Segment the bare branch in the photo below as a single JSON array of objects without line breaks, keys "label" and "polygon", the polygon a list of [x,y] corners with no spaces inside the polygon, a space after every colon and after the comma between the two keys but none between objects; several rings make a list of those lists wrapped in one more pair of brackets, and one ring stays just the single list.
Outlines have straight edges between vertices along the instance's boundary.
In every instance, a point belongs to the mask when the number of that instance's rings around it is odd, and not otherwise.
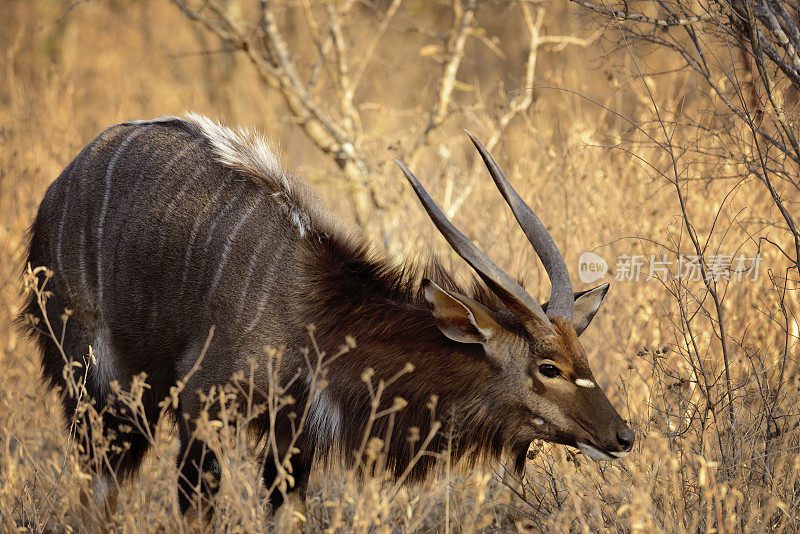
[{"label": "bare branch", "polygon": [[340,91],[340,104],[346,120],[345,126],[352,139],[354,125],[358,120],[358,114],[356,109],[353,105],[353,101],[355,89],[350,76],[350,71],[346,41],[341,27],[340,18],[332,3],[326,3],[326,10],[328,14],[330,31],[333,38],[334,48],[336,52],[337,78],[337,85]]},{"label": "bare branch", "polygon": [[614,10],[606,7],[596,5],[584,0],[571,0],[571,1],[591,10],[604,15],[612,17],[619,21],[641,22],[661,27],[682,26],[712,21],[716,15],[712,13],[705,13],[688,17],[674,18],[667,19],[650,17],[640,14],[623,11]]},{"label": "bare branch", "polygon": [[460,0],[454,0],[453,7],[455,19],[447,44],[448,56],[440,86],[438,102],[432,119],[425,131],[426,135],[439,126],[443,121],[447,114],[458,70],[464,55],[464,49],[469,30],[474,20],[474,13],[476,6],[475,0],[467,0],[467,4],[463,6]]},{"label": "bare branch", "polygon": [[504,130],[515,116],[528,110],[533,102],[533,89],[535,78],[535,72],[538,54],[538,49],[542,42],[540,35],[545,7],[537,7],[535,20],[525,0],[519,0],[518,3],[527,29],[530,37],[529,44],[529,50],[526,63],[526,71],[524,85],[525,90],[518,92],[511,102],[508,110],[501,118],[486,144],[487,150],[492,150],[500,138]]},{"label": "bare branch", "polygon": [[363,54],[353,77],[353,90],[357,89],[366,69],[370,62],[378,44],[383,38],[388,28],[390,23],[401,5],[403,0],[393,0],[383,17],[378,27],[364,50]]}]

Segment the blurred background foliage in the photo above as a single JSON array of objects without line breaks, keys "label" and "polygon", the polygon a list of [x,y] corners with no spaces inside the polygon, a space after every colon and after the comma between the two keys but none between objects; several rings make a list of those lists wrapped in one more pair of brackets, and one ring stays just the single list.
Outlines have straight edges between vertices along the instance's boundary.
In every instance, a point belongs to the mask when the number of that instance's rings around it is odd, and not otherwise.
[{"label": "blurred background foliage", "polygon": [[[76,485],[86,483],[69,453],[54,394],[42,394],[35,351],[10,323],[20,304],[20,273],[28,228],[47,186],[88,141],[109,124],[194,110],[227,123],[255,128],[279,144],[285,167],[310,182],[340,218],[367,231],[378,249],[400,260],[432,253],[450,259],[454,271],[469,274],[428,221],[391,160],[403,158],[457,224],[496,261],[541,298],[550,293],[546,277],[462,130],[467,128],[486,143],[510,179],[550,229],[578,283],[579,255],[591,250],[608,263],[612,291],[583,341],[600,384],[641,436],[632,455],[617,464],[594,463],[559,446],[534,443],[526,476],[519,484],[507,481],[497,465],[473,472],[445,465],[441,476],[388,500],[377,484],[359,485],[334,471],[312,475],[307,530],[687,531],[792,532],[800,530],[800,462],[798,453],[797,242],[798,159],[793,156],[797,98],[791,24],[782,21],[784,43],[761,3],[634,2],[617,5],[539,1],[395,0],[257,2],[242,0],[10,0],[0,3],[0,479],[0,516],[6,529],[56,530],[80,527]],[[173,505],[175,439],[164,427],[160,446],[136,481],[124,487],[114,527],[122,531],[187,529]],[[263,508],[244,454],[220,494],[219,528],[241,531]],[[719,256],[761,258],[754,276],[710,275]],[[681,258],[693,258],[701,273],[697,278],[677,276]],[[628,280],[630,259],[641,262],[639,280]],[[669,272],[651,269],[657,261],[669,262]],[[773,13],[794,3],[771,2]]]}]

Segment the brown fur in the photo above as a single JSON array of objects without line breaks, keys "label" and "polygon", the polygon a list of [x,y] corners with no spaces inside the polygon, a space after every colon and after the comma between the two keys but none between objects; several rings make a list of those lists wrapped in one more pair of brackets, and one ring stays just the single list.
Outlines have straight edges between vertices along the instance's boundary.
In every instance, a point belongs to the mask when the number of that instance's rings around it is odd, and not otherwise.
[{"label": "brown fur", "polygon": [[[316,396],[315,412],[296,445],[301,452],[291,459],[296,486],[302,498],[313,458],[335,452],[352,462],[366,431],[371,402],[361,375],[366,368],[374,369],[373,383],[391,378],[411,362],[415,370],[389,385],[383,394],[381,410],[401,396],[409,405],[395,417],[377,419],[370,434],[388,440],[388,467],[395,475],[404,472],[418,445],[407,440],[415,428],[424,439],[435,420],[444,424],[429,445],[429,453],[451,449],[454,459],[481,460],[510,451],[521,469],[529,443],[537,438],[575,446],[587,441],[606,451],[628,451],[633,441],[621,446],[620,432],[630,432],[599,388],[577,387],[574,379],[594,380],[572,324],[553,317],[553,329],[524,326],[481,282],[463,288],[434,260],[424,268],[400,267],[370,253],[368,246],[337,223],[317,194],[303,180],[274,165],[273,155],[246,153],[265,145],[238,139],[235,132],[199,125],[191,117],[118,125],[103,132],[64,171],[47,191],[32,229],[29,264],[47,266],[55,272],[46,314],[58,332],[63,308],[75,310],[66,328],[64,348],[70,358],[82,359],[91,343],[98,352],[98,364],[84,370],[90,400],[117,408],[103,415],[103,432],[130,446],[118,449],[96,474],[120,478],[135,472],[149,445],[109,395],[111,379],[128,388],[134,375],[146,373],[149,387],[144,395],[144,425],[156,425],[160,402],[193,367],[212,324],[217,330],[203,362],[187,382],[175,414],[181,439],[179,496],[182,510],[187,510],[204,470],[218,478],[219,464],[193,436],[193,422],[204,407],[198,392],[226,383],[254,357],[263,359],[263,346],[287,347],[279,379],[285,382],[300,368],[303,376],[288,389],[300,407]],[[308,344],[307,325],[315,325],[320,349],[331,355],[351,335],[357,347],[326,366],[329,386],[322,393],[310,391],[305,357],[300,349]],[[63,359],[51,339],[36,328],[31,329],[42,350],[43,375],[51,386],[63,388]],[[581,331],[597,311],[606,286],[574,295],[584,303]],[[423,286],[458,304],[447,318],[437,320]],[[282,455],[288,445],[291,421],[289,407],[279,414],[275,437]],[[543,378],[537,366],[546,359],[561,368],[562,378]],[[427,454],[414,467],[412,478],[424,477],[434,462]],[[277,473],[268,452],[263,463],[265,484],[271,485]],[[257,391],[269,390],[264,364],[255,376]],[[22,313],[43,319],[34,299],[29,299]],[[64,414],[69,420],[75,412],[75,400],[64,395]],[[263,418],[253,428],[262,437],[269,429]],[[463,343],[445,334],[464,329]],[[219,144],[214,135],[224,136],[224,159]],[[481,329],[473,324],[476,312],[482,318]],[[275,492],[272,505],[279,505],[282,497]],[[434,413],[429,408],[433,397],[438,399]],[[92,457],[91,435],[85,450]]]}]

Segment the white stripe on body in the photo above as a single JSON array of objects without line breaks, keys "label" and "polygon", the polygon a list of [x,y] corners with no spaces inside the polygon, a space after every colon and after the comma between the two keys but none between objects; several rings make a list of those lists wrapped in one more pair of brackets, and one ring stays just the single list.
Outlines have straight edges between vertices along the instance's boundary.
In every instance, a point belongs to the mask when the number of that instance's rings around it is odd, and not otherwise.
[{"label": "white stripe on body", "polygon": [[62,246],[63,232],[67,213],[71,206],[69,201],[70,197],[70,189],[72,172],[69,175],[62,178],[64,184],[63,199],[61,199],[63,207],[58,227],[56,242],[55,267],[56,273],[65,285],[67,301],[73,304],[73,293],[67,276],[63,267],[62,256]]},{"label": "white stripe on body", "polygon": [[[191,151],[199,146],[202,141],[194,139],[192,142],[191,138],[186,139],[188,144],[178,152],[172,155],[158,175],[151,178],[150,182],[161,179],[165,174],[171,170],[173,166],[181,160]],[[128,196],[136,202],[140,201],[139,200],[138,194],[141,187],[145,182],[144,176],[141,176]],[[158,150],[154,152],[142,167],[143,171],[158,154]]]},{"label": "white stripe on body", "polygon": [[[87,226],[86,222],[82,220],[80,226],[81,227],[79,239],[78,263],[82,294],[84,301],[91,304],[92,300],[91,297],[93,293],[89,288],[86,264],[87,257],[86,240],[86,230]],[[103,136],[102,134],[86,148],[87,152],[81,164],[80,175],[78,179],[79,184],[78,197],[80,201],[86,200],[86,195],[84,185],[86,180],[87,162],[95,157],[97,152],[96,145],[99,140]],[[85,213],[81,213],[82,219],[87,218]]]},{"label": "white stripe on body", "polygon": [[223,221],[231,210],[237,205],[237,201],[240,200],[240,196],[248,181],[242,181],[236,191],[234,191],[232,196],[220,210],[216,215],[207,232],[202,257],[202,264],[198,274],[202,277],[209,260],[209,248],[214,237],[217,226]]},{"label": "white stripe on body", "polygon": [[264,201],[266,197],[262,196],[257,201],[248,207],[237,222],[233,229],[228,235],[224,244],[221,258],[210,287],[208,291],[208,298],[212,297],[219,282],[225,267],[226,267],[233,244],[240,230],[255,211]]},{"label": "white stripe on body", "polygon": [[189,267],[191,255],[191,251],[198,235],[200,227],[206,214],[214,207],[229,183],[229,178],[233,171],[231,170],[227,178],[223,182],[210,200],[205,205],[200,213],[195,220],[185,254],[182,273],[178,294],[179,298],[182,297],[188,277]]},{"label": "white stripe on body", "polygon": [[242,289],[237,308],[237,315],[234,324],[239,324],[243,310],[245,305],[245,301],[256,266],[260,261],[260,256],[266,246],[270,241],[270,236],[265,233],[260,240],[252,256],[248,266],[248,270],[242,285]]},{"label": "white stripe on body", "polygon": [[295,210],[292,210],[292,214],[291,218],[294,224],[297,228],[299,232],[301,238],[304,237],[307,230],[307,222],[303,220],[303,218],[299,212]]},{"label": "white stripe on body", "polygon": [[251,321],[244,330],[243,335],[251,333],[261,319],[267,304],[272,295],[274,287],[273,279],[279,266],[282,257],[286,249],[290,244],[289,240],[284,239],[281,246],[278,250],[273,252],[266,277],[267,282],[263,287],[263,292],[256,311]]},{"label": "white stripe on body", "polygon": [[90,361],[90,370],[93,370],[96,378],[93,385],[97,388],[99,394],[104,395],[110,392],[110,383],[115,380],[120,381],[122,378],[119,373],[116,356],[112,350],[106,329],[101,326],[97,331],[91,345],[93,361]]},{"label": "white stripe on body", "polygon": [[[173,198],[165,210],[161,219],[161,226],[164,228],[169,228],[169,220],[172,214],[178,206],[180,202],[194,184],[208,167],[204,166],[195,171],[192,177],[184,183],[180,190]],[[168,231],[162,232],[158,250],[156,254],[156,258],[160,258],[163,253],[165,244],[166,244]]]},{"label": "white stripe on body", "polygon": [[105,187],[98,225],[97,252],[97,285],[98,307],[102,316],[103,290],[103,263],[100,259],[102,255],[102,248],[104,225],[111,193],[111,177],[117,162],[119,158],[127,147],[129,143],[144,132],[147,128],[137,128],[126,137],[124,141],[120,144],[110,161],[105,176]]}]

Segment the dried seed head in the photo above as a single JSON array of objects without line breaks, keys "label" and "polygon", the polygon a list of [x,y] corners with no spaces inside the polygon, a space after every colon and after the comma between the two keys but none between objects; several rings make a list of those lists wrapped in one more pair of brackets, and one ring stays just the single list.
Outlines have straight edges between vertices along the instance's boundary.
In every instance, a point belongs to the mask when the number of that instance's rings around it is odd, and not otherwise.
[{"label": "dried seed head", "polygon": [[438,396],[436,395],[431,395],[427,404],[427,408],[430,410],[435,410],[436,407],[438,402]]},{"label": "dried seed head", "polygon": [[371,459],[377,458],[379,454],[383,447],[384,442],[380,438],[372,437],[369,441],[365,452],[367,457]]},{"label": "dried seed head", "polygon": [[374,375],[374,369],[370,367],[365,369],[364,370],[361,375],[361,380],[366,383],[370,383],[371,379]]}]

